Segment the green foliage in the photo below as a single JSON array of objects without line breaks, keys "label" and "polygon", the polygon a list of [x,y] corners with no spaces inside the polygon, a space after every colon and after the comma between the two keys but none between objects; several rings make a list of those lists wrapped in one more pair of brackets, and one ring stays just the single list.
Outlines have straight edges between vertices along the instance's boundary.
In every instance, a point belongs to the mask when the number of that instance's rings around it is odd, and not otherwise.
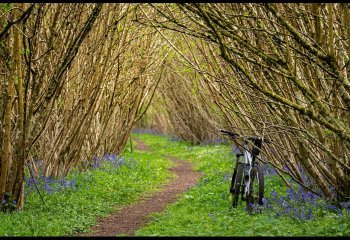
[{"label": "green foliage", "polygon": [[[124,154],[127,162],[114,171],[107,165],[100,169],[96,169],[83,173],[72,173],[71,178],[76,177],[76,189],[69,189],[51,194],[43,193],[48,207],[42,205],[39,195],[34,192],[27,196],[25,209],[8,214],[0,213],[0,236],[54,236],[71,235],[78,232],[86,232],[91,225],[95,224],[98,217],[106,216],[114,210],[135,202],[141,195],[154,190],[163,183],[172,177],[167,170],[172,165],[163,155],[171,155],[192,162],[197,170],[204,174],[196,186],[180,196],[178,201],[168,206],[164,212],[153,214],[153,220],[145,227],[136,232],[136,236],[316,236],[350,236],[350,216],[344,209],[342,217],[334,213],[321,209],[314,220],[302,220],[283,216],[277,218],[275,212],[269,209],[265,209],[262,214],[248,215],[242,201],[236,209],[230,208],[230,195],[228,191],[233,163],[232,155],[228,145],[201,145],[193,146],[187,142],[171,141],[168,137],[146,134],[135,134],[155,152],[131,151],[128,145]],[[272,192],[285,193],[286,187],[277,175],[269,175],[265,180],[266,197],[270,197]]]},{"label": "green foliage", "polygon": [[96,169],[83,173],[72,173],[71,178],[76,177],[76,189],[68,189],[50,194],[42,192],[44,198],[46,202],[47,207],[43,206],[38,194],[34,191],[27,196],[24,211],[17,211],[10,214],[0,213],[1,224],[0,225],[0,236],[57,236],[70,235],[79,232],[86,232],[91,225],[95,224],[98,217],[106,216],[117,208],[133,203],[142,195],[154,190],[163,183],[171,178],[167,170],[172,164],[166,159],[158,154],[134,151],[133,153],[125,152],[126,163],[114,170],[107,166],[100,169]]},{"label": "green foliage", "polygon": [[334,134],[331,130],[327,129],[324,129],[324,134],[329,137],[333,136]]},{"label": "green foliage", "polygon": [[[344,217],[340,217],[332,212],[324,212],[313,220],[302,220],[286,217],[276,218],[275,213],[269,209],[265,209],[263,213],[250,216],[245,210],[245,203],[240,202],[239,206],[235,209],[230,208],[230,194],[228,192],[233,163],[232,157],[229,147],[222,145],[192,146],[183,142],[168,142],[163,139],[165,138],[148,135],[142,135],[139,137],[154,149],[158,149],[183,159],[187,159],[191,161],[196,165],[198,170],[204,174],[197,186],[181,196],[181,197],[176,203],[169,205],[165,212],[161,213],[153,214],[153,222],[136,232],[136,236],[315,236],[350,236],[350,216],[344,210]],[[268,176],[265,179],[266,197],[270,197],[272,190],[281,194],[286,192],[286,187],[281,179],[277,176]]]},{"label": "green foliage", "polygon": [[13,3],[1,3],[0,6],[1,11],[6,13],[10,11],[10,9],[11,11],[13,7]]},{"label": "green foliage", "polygon": [[30,53],[30,49],[28,48],[21,48],[20,50],[20,54],[23,55],[29,55]]},{"label": "green foliage", "polygon": [[19,76],[17,75],[14,76],[14,81],[17,86],[19,80]]}]

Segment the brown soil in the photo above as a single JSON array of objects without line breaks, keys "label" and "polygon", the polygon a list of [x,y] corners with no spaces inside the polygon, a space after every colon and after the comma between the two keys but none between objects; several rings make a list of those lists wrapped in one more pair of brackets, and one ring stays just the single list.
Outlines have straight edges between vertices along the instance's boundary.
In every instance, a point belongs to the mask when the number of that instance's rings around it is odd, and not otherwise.
[{"label": "brown soil", "polygon": [[137,145],[136,144],[136,149],[138,150],[147,151],[151,151],[151,149],[147,146],[149,145],[147,145],[143,142],[137,138],[132,139],[135,141]]},{"label": "brown soil", "polygon": [[[120,234],[132,236],[136,230],[145,225],[150,219],[150,214],[156,212],[160,212],[164,210],[168,204],[174,202],[179,195],[193,186],[194,186],[201,175],[193,170],[190,162],[178,159],[171,156],[165,156],[170,160],[177,164],[169,170],[177,176],[169,182],[158,192],[152,194],[152,195],[144,197],[135,204],[127,206],[107,217],[99,220],[97,225],[93,226],[90,232],[85,234],[79,236],[115,236]],[[136,149],[141,150],[150,151],[148,146],[138,139],[133,139],[137,142]]]}]

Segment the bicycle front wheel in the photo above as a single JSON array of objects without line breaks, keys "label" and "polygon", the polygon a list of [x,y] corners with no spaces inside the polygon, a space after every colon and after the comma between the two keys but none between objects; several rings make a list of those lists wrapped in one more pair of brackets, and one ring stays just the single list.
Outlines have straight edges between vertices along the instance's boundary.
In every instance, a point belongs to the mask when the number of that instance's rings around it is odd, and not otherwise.
[{"label": "bicycle front wheel", "polygon": [[241,188],[243,175],[244,168],[244,164],[238,163],[237,167],[237,171],[236,174],[234,174],[232,178],[235,180],[231,182],[234,183],[232,194],[232,205],[233,207],[237,207],[238,202]]},{"label": "bicycle front wheel", "polygon": [[252,168],[250,172],[250,177],[249,188],[247,194],[246,208],[249,213],[251,214],[254,212],[260,211],[263,204],[264,190],[264,178],[263,173],[261,167],[257,164],[255,164]]}]

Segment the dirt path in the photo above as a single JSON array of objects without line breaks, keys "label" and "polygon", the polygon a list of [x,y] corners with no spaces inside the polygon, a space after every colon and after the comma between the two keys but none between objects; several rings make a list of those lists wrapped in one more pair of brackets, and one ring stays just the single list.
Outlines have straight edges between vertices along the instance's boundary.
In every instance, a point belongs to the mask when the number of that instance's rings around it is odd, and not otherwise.
[{"label": "dirt path", "polygon": [[137,138],[132,139],[136,142],[136,149],[138,150],[147,151],[151,151],[151,149],[147,146],[149,145],[147,145],[143,142]]},{"label": "dirt path", "polygon": [[[145,197],[135,204],[124,208],[113,214],[105,218],[100,219],[97,224],[91,228],[91,232],[79,236],[115,236],[118,234],[122,234],[132,236],[136,230],[145,225],[150,220],[149,216],[151,213],[163,211],[167,205],[175,201],[179,194],[194,186],[201,175],[193,170],[190,162],[178,159],[171,156],[166,156],[167,158],[176,163],[176,165],[169,170],[177,176],[164,186],[159,192],[153,193],[153,195]],[[137,142],[136,149],[146,151],[150,151],[149,147],[144,143],[138,139],[133,139]]]}]

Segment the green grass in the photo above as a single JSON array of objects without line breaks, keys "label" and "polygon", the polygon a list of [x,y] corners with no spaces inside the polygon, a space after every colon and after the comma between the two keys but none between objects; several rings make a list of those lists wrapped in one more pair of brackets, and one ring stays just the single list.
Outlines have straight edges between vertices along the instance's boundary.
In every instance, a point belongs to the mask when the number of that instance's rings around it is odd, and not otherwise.
[{"label": "green grass", "polygon": [[70,189],[64,191],[51,194],[42,191],[47,207],[43,206],[38,194],[34,191],[27,197],[23,211],[16,211],[11,214],[0,213],[1,224],[0,225],[0,236],[60,236],[69,235],[79,232],[86,232],[91,225],[96,224],[97,217],[106,216],[117,208],[135,202],[141,196],[157,189],[163,183],[167,181],[171,178],[167,169],[173,165],[168,160],[156,153],[140,152],[135,152],[131,153],[127,151],[123,154],[126,158],[126,164],[120,166],[117,171],[113,171],[107,168],[102,170],[95,169],[86,174],[82,173],[76,173],[76,190]]},{"label": "green grass", "polygon": [[[277,218],[272,210],[267,209],[261,214],[250,216],[246,213],[243,202],[235,209],[230,208],[229,179],[232,171],[233,161],[229,146],[223,145],[206,145],[192,146],[185,142],[169,141],[168,137],[146,134],[133,134],[151,147],[152,152],[135,151],[130,154],[130,147],[126,148],[124,155],[127,159],[125,164],[120,166],[116,172],[107,168],[103,170],[93,170],[87,174],[81,173],[71,174],[70,178],[77,177],[77,188],[51,194],[43,193],[48,207],[43,206],[37,193],[33,192],[27,197],[25,209],[11,214],[0,213],[0,236],[65,236],[80,232],[86,232],[91,225],[95,224],[98,217],[106,216],[117,208],[136,202],[141,196],[157,190],[161,185],[172,178],[168,170],[173,164],[163,156],[170,155],[192,162],[196,169],[204,174],[196,186],[180,196],[176,202],[169,205],[164,212],[153,214],[152,221],[145,227],[136,232],[136,236],[350,236],[350,219],[348,215],[342,218],[333,213],[322,210],[314,220],[300,220],[285,216]],[[270,196],[272,189],[281,194],[285,193],[286,188],[282,181],[276,176],[270,176],[265,179],[266,197]]]},{"label": "green grass", "polygon": [[[331,212],[326,212],[317,217],[313,220],[302,220],[285,217],[276,218],[275,213],[268,209],[263,212],[265,213],[249,216],[245,210],[244,202],[235,209],[230,208],[229,193],[229,179],[223,177],[231,174],[233,163],[229,147],[224,145],[192,146],[183,142],[169,142],[163,137],[145,134],[139,135],[140,139],[147,143],[151,148],[193,162],[198,170],[204,172],[204,175],[197,186],[181,196],[177,202],[168,206],[165,212],[153,214],[153,221],[147,226],[137,231],[136,236],[350,236],[350,218],[348,215],[342,218]],[[273,189],[279,193],[284,193],[286,188],[282,181],[276,176],[270,176],[265,179],[266,196],[269,197]]]}]

